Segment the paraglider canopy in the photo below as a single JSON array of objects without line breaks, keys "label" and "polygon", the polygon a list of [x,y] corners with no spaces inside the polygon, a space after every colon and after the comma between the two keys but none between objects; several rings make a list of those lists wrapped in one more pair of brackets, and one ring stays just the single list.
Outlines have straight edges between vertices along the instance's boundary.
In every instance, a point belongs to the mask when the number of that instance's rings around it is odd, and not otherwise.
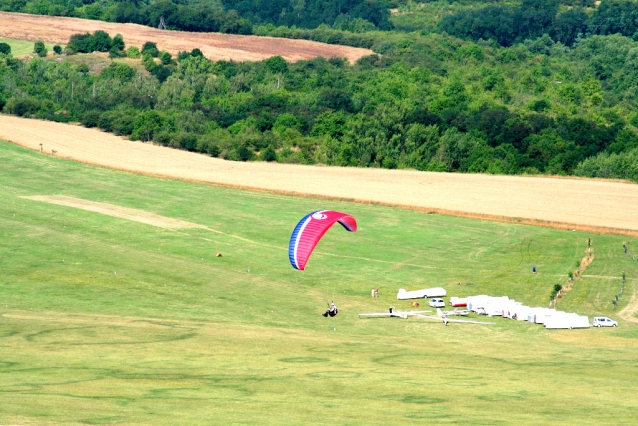
[{"label": "paraglider canopy", "polygon": [[337,222],[341,224],[347,231],[354,232],[357,230],[357,224],[355,219],[351,216],[347,214],[329,210],[319,210],[311,213],[302,218],[295,228],[291,236],[289,247],[289,258],[292,266],[297,269],[304,270],[309,257],[317,244],[324,234]]}]

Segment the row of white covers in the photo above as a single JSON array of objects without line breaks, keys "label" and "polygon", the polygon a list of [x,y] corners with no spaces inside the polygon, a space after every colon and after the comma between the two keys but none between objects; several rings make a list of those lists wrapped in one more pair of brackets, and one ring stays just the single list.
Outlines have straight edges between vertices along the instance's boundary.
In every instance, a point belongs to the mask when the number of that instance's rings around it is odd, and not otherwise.
[{"label": "row of white covers", "polygon": [[467,296],[467,309],[479,313],[483,313],[489,316],[502,316],[508,318],[540,324],[544,324],[546,328],[552,329],[590,328],[589,317],[548,308],[538,307],[529,307],[506,296],[496,297],[484,295]]}]

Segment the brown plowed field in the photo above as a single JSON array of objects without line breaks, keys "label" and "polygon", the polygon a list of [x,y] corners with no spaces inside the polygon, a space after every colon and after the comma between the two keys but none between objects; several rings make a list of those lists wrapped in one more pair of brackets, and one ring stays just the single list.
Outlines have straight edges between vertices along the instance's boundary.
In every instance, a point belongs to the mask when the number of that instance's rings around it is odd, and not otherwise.
[{"label": "brown plowed field", "polygon": [[596,232],[611,232],[638,236],[638,185],[624,182],[581,179],[434,173],[403,170],[322,167],[258,162],[247,163],[226,161],[198,154],[128,140],[97,130],[72,125],[0,115],[0,138],[39,151],[41,143],[45,153],[86,163],[138,173],[239,188],[244,188],[338,200],[348,200],[471,217],[526,223]]},{"label": "brown plowed field", "polygon": [[279,55],[291,62],[318,57],[345,57],[352,63],[364,56],[372,54],[372,50],[334,45],[304,40],[297,40],[267,37],[233,35],[214,33],[197,33],[161,30],[136,24],[121,24],[75,18],[34,15],[4,12],[0,12],[0,37],[33,41],[43,41],[55,44],[67,44],[72,34],[91,32],[102,30],[113,36],[118,33],[122,34],[127,45],[141,47],[147,41],[156,42],[159,49],[167,51],[174,55],[181,51],[189,51],[198,47],[208,59],[215,60],[256,61]]}]

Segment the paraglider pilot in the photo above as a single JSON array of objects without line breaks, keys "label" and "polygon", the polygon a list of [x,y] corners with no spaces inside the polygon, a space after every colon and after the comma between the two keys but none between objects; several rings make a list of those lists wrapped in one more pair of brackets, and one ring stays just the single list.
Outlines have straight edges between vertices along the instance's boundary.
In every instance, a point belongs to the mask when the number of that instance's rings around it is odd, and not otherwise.
[{"label": "paraglider pilot", "polygon": [[338,311],[338,310],[334,302],[331,302],[329,309],[324,313],[322,315],[325,317],[329,317],[327,316],[333,317],[337,315]]}]

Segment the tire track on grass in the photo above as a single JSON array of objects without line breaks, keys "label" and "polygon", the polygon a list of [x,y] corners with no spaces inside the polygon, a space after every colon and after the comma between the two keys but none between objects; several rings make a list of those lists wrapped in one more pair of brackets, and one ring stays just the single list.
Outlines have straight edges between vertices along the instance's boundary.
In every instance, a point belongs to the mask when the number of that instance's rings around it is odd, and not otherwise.
[{"label": "tire track on grass", "polygon": [[634,291],[630,300],[628,304],[620,311],[619,310],[618,316],[624,320],[634,323],[638,323],[638,318],[636,318],[636,313],[638,313],[638,298],[636,293],[636,289],[634,286]]}]

